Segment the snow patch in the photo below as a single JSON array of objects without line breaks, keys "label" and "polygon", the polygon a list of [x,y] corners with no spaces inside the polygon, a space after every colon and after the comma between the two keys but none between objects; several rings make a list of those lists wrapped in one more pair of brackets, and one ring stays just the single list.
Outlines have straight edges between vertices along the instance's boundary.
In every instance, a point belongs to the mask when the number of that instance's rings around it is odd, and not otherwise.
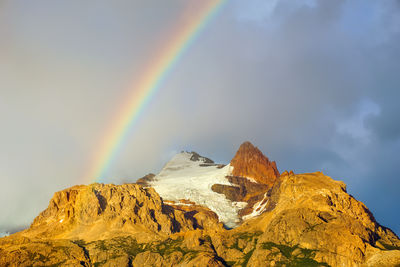
[{"label": "snow patch", "polygon": [[207,207],[218,215],[220,221],[224,223],[227,227],[235,227],[240,221],[238,211],[248,203],[243,202],[233,202],[227,199],[225,195],[214,192],[211,188],[213,184],[220,184],[236,186],[230,183],[226,177],[232,174],[232,166],[228,165],[222,168],[218,168],[218,166],[200,166],[203,161],[194,161],[190,160],[192,153],[182,152],[173,157],[164,167],[159,174],[155,176],[154,181],[149,183],[163,199],[179,202],[180,199],[187,199],[199,205],[202,205]]},{"label": "snow patch", "polygon": [[0,232],[0,238],[5,237],[10,235],[10,233],[8,232]]},{"label": "snow patch", "polygon": [[256,180],[250,177],[243,176],[245,177],[243,178],[245,178],[251,182],[256,183],[258,183]]},{"label": "snow patch", "polygon": [[264,201],[267,197],[267,193],[265,193],[263,199],[255,204],[253,207],[253,210],[251,214],[246,215],[242,217],[243,219],[244,220],[245,220],[258,216],[263,213],[267,205],[269,200]]},{"label": "snow patch", "polygon": [[180,203],[175,203],[169,205],[182,206],[193,206],[193,204],[191,204],[179,202]]}]

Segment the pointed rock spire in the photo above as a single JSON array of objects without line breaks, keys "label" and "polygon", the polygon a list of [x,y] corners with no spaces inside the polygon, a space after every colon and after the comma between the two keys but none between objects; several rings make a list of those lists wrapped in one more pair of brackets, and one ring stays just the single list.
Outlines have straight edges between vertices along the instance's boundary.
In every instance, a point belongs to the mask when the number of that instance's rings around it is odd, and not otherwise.
[{"label": "pointed rock spire", "polygon": [[255,180],[256,182],[272,186],[277,178],[281,175],[280,174],[277,168],[275,161],[270,161],[259,149],[249,142],[244,142],[239,148],[235,156],[230,163],[233,168],[232,175],[250,178]]}]

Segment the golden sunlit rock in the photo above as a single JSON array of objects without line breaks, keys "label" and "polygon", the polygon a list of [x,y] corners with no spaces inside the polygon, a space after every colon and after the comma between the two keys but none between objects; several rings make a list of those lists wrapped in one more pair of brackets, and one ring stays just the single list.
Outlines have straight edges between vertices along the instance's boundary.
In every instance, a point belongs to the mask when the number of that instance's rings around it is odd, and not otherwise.
[{"label": "golden sunlit rock", "polygon": [[[214,189],[235,201],[245,201],[255,213],[250,217],[242,216],[242,224],[230,230],[224,228],[217,215],[207,207],[187,199],[177,201],[163,200],[153,188],[135,184],[96,184],[75,186],[55,193],[47,208],[36,217],[30,228],[0,239],[0,266],[398,266],[400,262],[400,240],[391,230],[379,224],[365,205],[347,193],[345,183],[334,180],[320,172],[300,174],[286,171],[279,175],[275,163],[271,163],[261,152],[249,143],[243,143],[233,162],[242,171],[226,178],[238,188],[235,192],[230,188],[217,185]],[[252,196],[263,194],[264,200],[252,203]],[[250,181],[240,176],[250,176],[260,182]]]}]

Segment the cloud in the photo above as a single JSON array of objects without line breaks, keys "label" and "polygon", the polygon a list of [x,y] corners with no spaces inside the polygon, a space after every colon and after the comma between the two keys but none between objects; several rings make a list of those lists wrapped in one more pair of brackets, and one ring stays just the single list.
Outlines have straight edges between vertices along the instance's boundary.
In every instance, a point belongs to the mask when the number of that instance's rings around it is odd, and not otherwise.
[{"label": "cloud", "polygon": [[[296,172],[323,171],[335,179],[344,180],[348,185],[349,192],[367,204],[380,222],[399,233],[396,205],[400,200],[394,188],[398,188],[397,172],[400,137],[399,106],[400,32],[400,17],[398,1],[300,1],[282,0],[278,1],[232,1],[206,29],[179,62],[144,112],[109,172],[108,182],[132,181],[150,172],[157,172],[174,151],[194,150],[221,162],[229,162],[242,141],[251,140],[272,159],[277,160],[280,170],[292,169]],[[10,203],[1,207],[0,228],[8,230],[29,224],[41,209],[45,208],[53,192],[82,181],[80,177],[85,173],[124,97],[128,93],[144,65],[174,26],[175,19],[183,9],[182,2],[160,6],[158,2],[109,2],[78,4],[66,1],[62,6],[38,4],[27,6],[15,1],[0,10],[8,16],[0,16],[0,32],[8,37],[0,40],[0,76],[0,120],[2,124],[0,135],[0,181],[2,185],[0,203]]]},{"label": "cloud", "polygon": [[338,121],[337,126],[337,134],[350,135],[352,139],[356,139],[361,142],[366,143],[370,141],[370,131],[366,128],[365,123],[366,119],[377,117],[380,112],[380,107],[373,102],[365,100],[359,104],[358,111],[353,115],[347,118],[343,118]]}]

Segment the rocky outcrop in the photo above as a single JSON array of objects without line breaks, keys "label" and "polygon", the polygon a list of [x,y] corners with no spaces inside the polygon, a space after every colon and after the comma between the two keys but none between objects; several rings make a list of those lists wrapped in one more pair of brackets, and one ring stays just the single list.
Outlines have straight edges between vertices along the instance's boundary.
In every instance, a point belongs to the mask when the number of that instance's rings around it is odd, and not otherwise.
[{"label": "rocky outcrop", "polygon": [[275,183],[280,175],[275,162],[271,162],[260,150],[249,142],[244,142],[239,148],[235,156],[231,161],[230,164],[233,168],[231,175],[226,177],[231,184],[215,184],[210,188],[215,192],[222,194],[228,199],[235,202],[244,202],[248,204],[239,210],[239,217],[245,219],[247,215],[254,213],[254,209],[260,208],[256,204],[265,200],[265,196]]},{"label": "rocky outcrop", "polygon": [[275,162],[273,161],[271,162],[258,148],[254,146],[249,142],[244,142],[239,148],[235,156],[230,163],[233,168],[232,176],[236,176],[245,177],[252,179],[256,182],[267,185],[271,187],[279,176],[280,175]]},{"label": "rocky outcrop", "polygon": [[154,181],[154,178],[156,175],[152,173],[150,173],[144,176],[145,177],[139,178],[136,182],[136,184],[138,184],[145,187],[149,186],[152,181]]},{"label": "rocky outcrop", "polygon": [[262,195],[269,189],[269,185],[255,183],[251,181],[246,178],[234,176],[227,176],[228,181],[234,185],[216,184],[212,185],[211,189],[215,192],[225,195],[229,200],[237,202],[247,202],[256,196]]},{"label": "rocky outcrop", "polygon": [[256,203],[262,200],[270,188],[268,185],[253,182],[246,178],[235,176],[227,176],[228,181],[233,185],[219,184],[215,184],[210,187],[215,192],[222,194],[228,199],[235,202],[244,202],[248,204],[239,211],[239,215],[242,219],[242,217],[252,213],[254,207]]},{"label": "rocky outcrop", "polygon": [[[185,211],[173,208],[165,204],[153,188],[143,188],[136,184],[113,185],[107,184],[94,184],[87,186],[76,186],[56,193],[49,203],[49,207],[36,217],[29,230],[29,234],[47,238],[52,237],[62,237],[84,239],[88,240],[97,238],[99,234],[113,236],[129,233],[135,235],[139,238],[143,237],[144,233],[153,234],[169,234],[182,231],[191,230],[201,227],[194,216],[188,216]],[[199,210],[197,216],[204,215],[205,211]]]},{"label": "rocky outcrop", "polygon": [[191,153],[190,151],[191,155],[190,160],[193,161],[201,161],[206,164],[214,164],[214,161],[206,157],[204,157],[200,155],[196,152],[192,151]]}]

